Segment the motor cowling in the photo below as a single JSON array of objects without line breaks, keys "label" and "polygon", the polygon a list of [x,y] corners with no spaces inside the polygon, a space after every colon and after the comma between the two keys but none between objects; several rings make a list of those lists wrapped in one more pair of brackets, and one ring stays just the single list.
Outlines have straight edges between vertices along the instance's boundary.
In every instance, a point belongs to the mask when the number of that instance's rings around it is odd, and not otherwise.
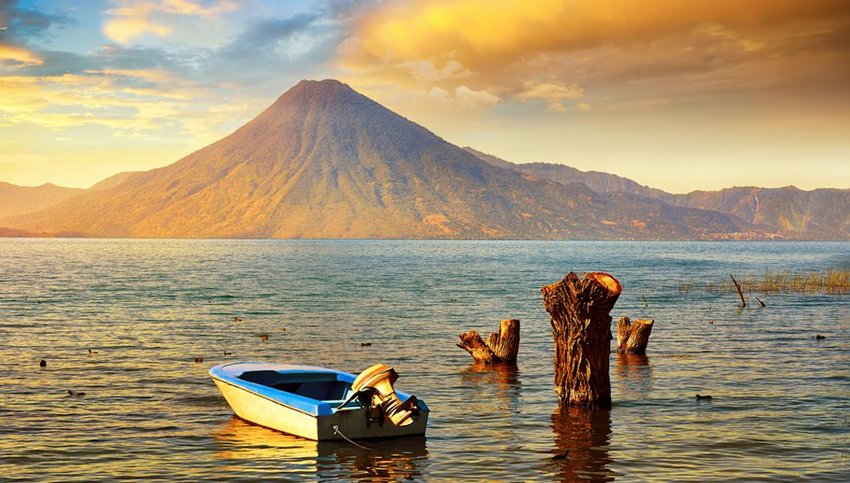
[{"label": "motor cowling", "polygon": [[395,393],[393,384],[399,377],[397,372],[391,367],[385,364],[379,363],[368,368],[359,374],[352,385],[352,390],[359,392],[372,391],[373,404],[381,407],[385,415],[397,426],[405,426],[412,423],[417,401],[414,396],[409,397],[406,401],[402,402]]}]

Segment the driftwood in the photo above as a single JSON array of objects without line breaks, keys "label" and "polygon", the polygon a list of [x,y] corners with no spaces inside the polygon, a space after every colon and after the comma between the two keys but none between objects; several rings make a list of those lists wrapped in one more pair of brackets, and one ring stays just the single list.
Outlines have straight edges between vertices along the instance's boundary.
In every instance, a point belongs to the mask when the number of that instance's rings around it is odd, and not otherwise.
[{"label": "driftwood", "polygon": [[617,329],[618,346],[617,353],[640,354],[645,354],[654,322],[654,320],[638,319],[632,322],[628,317],[624,317],[618,320]]},{"label": "driftwood", "polygon": [[491,333],[486,343],[475,330],[460,334],[460,342],[457,346],[469,352],[475,361],[486,364],[503,363],[516,363],[520,339],[520,321],[516,319],[501,320],[498,333]]},{"label": "driftwood", "polygon": [[736,288],[736,289],[741,301],[741,305],[739,306],[744,309],[747,305],[747,303],[742,292],[741,286],[739,284],[730,273],[730,278],[731,278]]},{"label": "driftwood", "polygon": [[609,314],[622,290],[620,283],[611,275],[601,272],[587,273],[583,280],[571,271],[564,279],[541,289],[546,310],[550,314],[555,346],[555,379],[556,391],[562,404],[588,408],[611,408],[609,364],[611,334],[610,325],[612,320]]}]

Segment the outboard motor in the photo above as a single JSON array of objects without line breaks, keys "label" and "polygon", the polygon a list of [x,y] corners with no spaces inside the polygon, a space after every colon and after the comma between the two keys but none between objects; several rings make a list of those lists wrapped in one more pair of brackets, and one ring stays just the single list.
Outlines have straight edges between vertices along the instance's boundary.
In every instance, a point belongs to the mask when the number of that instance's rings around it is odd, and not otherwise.
[{"label": "outboard motor", "polygon": [[406,426],[413,422],[412,416],[416,410],[417,399],[412,396],[402,403],[394,391],[393,384],[399,377],[398,373],[390,366],[380,363],[372,366],[360,373],[352,384],[352,390],[358,393],[372,392],[372,404],[381,408],[386,416],[397,426]]}]

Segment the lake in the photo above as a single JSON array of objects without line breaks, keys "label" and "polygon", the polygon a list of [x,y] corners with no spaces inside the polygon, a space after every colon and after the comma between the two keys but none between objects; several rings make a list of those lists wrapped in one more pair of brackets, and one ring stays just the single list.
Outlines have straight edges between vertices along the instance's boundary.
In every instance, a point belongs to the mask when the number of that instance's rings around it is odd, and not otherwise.
[{"label": "lake", "polygon": [[[85,481],[105,479],[242,480],[273,478],[296,480],[367,479],[376,481],[481,479],[490,480],[663,480],[850,481],[850,295],[751,292],[767,305],[741,309],[729,276],[758,276],[768,270],[850,268],[850,243],[740,242],[636,242],[0,239],[0,473],[3,479]],[[395,387],[424,399],[432,410],[426,438],[366,442],[367,451],[346,443],[314,443],[246,423],[234,416],[206,373],[212,365],[235,360],[259,360],[327,366],[356,373],[377,362],[389,363],[401,376]],[[607,271],[625,287],[611,315],[656,320],[646,358],[611,357],[612,410],[587,412],[559,410],[553,382],[553,340],[539,289],[571,272]],[[455,344],[459,333],[475,328],[486,337],[505,318],[519,318],[522,324],[519,364],[515,369],[478,367]],[[699,289],[702,282],[728,284],[728,291]],[[695,394],[712,394],[712,402],[696,402]],[[67,390],[85,391],[84,397],[68,397]]]}]

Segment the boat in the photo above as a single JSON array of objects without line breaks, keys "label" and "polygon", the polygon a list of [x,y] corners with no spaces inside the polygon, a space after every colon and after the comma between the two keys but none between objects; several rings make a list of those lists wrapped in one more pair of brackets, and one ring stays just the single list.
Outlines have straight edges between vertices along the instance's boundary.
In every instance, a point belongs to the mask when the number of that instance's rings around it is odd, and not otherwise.
[{"label": "boat", "polygon": [[300,437],[318,441],[349,439],[384,438],[425,434],[429,410],[424,401],[392,387],[398,376],[395,370],[384,364],[376,364],[356,376],[345,372],[316,366],[253,362],[235,362],[214,366],[208,373],[236,415],[246,421]]}]

